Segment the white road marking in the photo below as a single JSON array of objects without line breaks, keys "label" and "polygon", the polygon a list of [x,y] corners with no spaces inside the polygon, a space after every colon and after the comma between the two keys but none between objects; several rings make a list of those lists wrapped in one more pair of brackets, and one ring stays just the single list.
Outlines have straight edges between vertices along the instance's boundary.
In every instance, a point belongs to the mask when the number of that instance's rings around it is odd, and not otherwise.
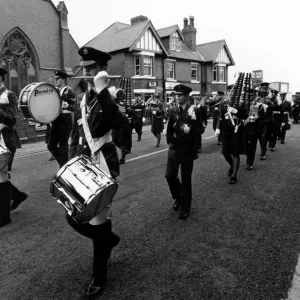
[{"label": "white road marking", "polygon": [[[168,148],[161,150],[150,153],[140,156],[136,157],[126,160],[126,162],[134,161],[139,159],[143,158],[160,153],[168,150]],[[27,157],[32,156],[38,154],[47,153],[51,153],[47,150],[43,150],[41,151],[37,151],[35,152],[22,155],[19,155],[15,156],[15,159]],[[209,136],[211,137],[206,137],[202,139],[204,140],[213,138],[216,136]],[[211,145],[209,144],[202,147],[208,146]]]},{"label": "white road marking", "polygon": [[[147,157],[160,153],[164,152],[168,150],[168,148],[158,151],[153,152],[140,156],[136,157],[126,160],[126,163],[129,162],[137,160],[143,158]],[[209,139],[214,137],[216,136],[209,136],[211,137],[202,138],[205,139]],[[212,144],[207,144],[209,145],[204,145],[203,148],[210,145]]]}]

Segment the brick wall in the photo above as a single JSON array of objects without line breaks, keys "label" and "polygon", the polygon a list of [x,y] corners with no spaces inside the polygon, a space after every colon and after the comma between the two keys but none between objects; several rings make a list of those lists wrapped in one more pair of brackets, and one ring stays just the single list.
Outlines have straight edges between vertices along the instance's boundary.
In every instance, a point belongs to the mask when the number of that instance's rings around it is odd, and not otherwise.
[{"label": "brick wall", "polygon": [[[37,70],[37,81],[42,82],[48,82],[54,84],[54,69],[61,69],[60,32],[60,28],[59,15],[51,1],[43,0],[32,0],[28,1],[20,0],[15,0],[11,1],[1,1],[1,9],[4,13],[0,17],[0,50],[3,44],[4,39],[14,28],[18,28],[27,38],[33,46],[38,61]],[[78,47],[76,43],[69,34],[69,30],[63,30],[64,54],[65,67],[73,68],[79,63],[79,57],[77,53]],[[29,125],[27,120],[25,120],[21,112],[18,112],[17,127],[20,138],[24,141],[32,141],[43,137],[45,131],[36,131],[34,125]]]}]

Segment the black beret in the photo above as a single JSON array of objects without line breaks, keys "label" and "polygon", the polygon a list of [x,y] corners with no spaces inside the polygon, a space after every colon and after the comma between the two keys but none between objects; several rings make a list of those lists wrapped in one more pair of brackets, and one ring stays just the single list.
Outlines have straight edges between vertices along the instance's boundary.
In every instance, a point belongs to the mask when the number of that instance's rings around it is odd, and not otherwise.
[{"label": "black beret", "polygon": [[223,96],[225,94],[224,91],[218,91],[217,94]]},{"label": "black beret", "polygon": [[102,65],[108,64],[107,63],[107,61],[111,59],[111,55],[108,53],[98,50],[94,48],[88,47],[83,47],[78,50],[78,54],[82,57],[82,62],[81,60],[80,66],[84,67],[87,66],[91,65],[97,62],[98,62]]},{"label": "black beret", "polygon": [[285,92],[281,92],[278,94],[283,95],[287,95],[287,93]]},{"label": "black beret", "polygon": [[3,76],[7,74],[9,72],[7,70],[1,67],[0,68],[0,76]]},{"label": "black beret", "polygon": [[69,77],[69,76],[66,72],[59,70],[58,70],[54,72],[55,74],[55,78],[64,78],[62,79]]},{"label": "black beret", "polygon": [[176,93],[176,94],[180,94],[189,95],[189,94],[192,90],[193,89],[187,86],[182,84],[177,84],[179,85],[174,86],[174,88],[173,88]]},{"label": "black beret", "polygon": [[267,87],[269,86],[269,83],[265,82],[264,82],[260,84],[263,88],[264,86]]}]

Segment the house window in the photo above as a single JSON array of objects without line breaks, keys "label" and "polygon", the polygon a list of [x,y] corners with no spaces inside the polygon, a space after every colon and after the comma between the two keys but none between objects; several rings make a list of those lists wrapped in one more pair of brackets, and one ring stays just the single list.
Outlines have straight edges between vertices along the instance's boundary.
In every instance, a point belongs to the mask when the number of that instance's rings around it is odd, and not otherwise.
[{"label": "house window", "polygon": [[37,81],[36,74],[36,65],[32,50],[31,50],[29,45],[25,38],[23,37],[22,33],[17,30],[13,31],[4,42],[4,46],[2,51],[0,54],[0,65],[5,68],[8,72],[8,74],[5,78],[5,83],[6,87],[14,92],[18,95],[24,87],[30,83]]},{"label": "house window", "polygon": [[167,79],[173,79],[174,81],[175,77],[175,62],[167,62]]},{"label": "house window", "polygon": [[213,67],[213,81],[217,81],[217,67]]},{"label": "house window", "polygon": [[144,56],[143,62],[144,62],[143,68],[144,70],[144,75],[147,76],[152,76],[153,62],[153,57],[151,56]]},{"label": "house window", "polygon": [[198,81],[198,65],[192,64],[191,67],[191,80]]},{"label": "house window", "polygon": [[140,58],[139,56],[135,56],[134,59],[135,74],[136,76],[140,76]]},{"label": "house window", "polygon": [[171,35],[170,42],[170,50],[177,51],[181,51],[181,43],[178,32],[177,31],[175,32]]},{"label": "house window", "polygon": [[218,67],[219,69],[219,80],[217,81],[224,82],[225,82],[225,68],[223,67]]}]

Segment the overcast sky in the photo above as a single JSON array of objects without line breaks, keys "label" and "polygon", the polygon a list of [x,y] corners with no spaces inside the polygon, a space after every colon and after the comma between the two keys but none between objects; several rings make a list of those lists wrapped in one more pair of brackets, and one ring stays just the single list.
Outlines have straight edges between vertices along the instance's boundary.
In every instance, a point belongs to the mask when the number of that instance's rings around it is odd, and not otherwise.
[{"label": "overcast sky", "polygon": [[[236,65],[229,68],[229,83],[234,83],[234,72],[249,72],[262,69],[264,73],[263,79],[268,82],[279,81],[290,83],[290,93],[300,92],[300,16],[300,0],[209,0],[205,1],[195,0],[178,1],[174,0],[153,0],[149,1],[137,0],[115,0],[111,1],[91,0],[65,0],[69,15],[69,25],[70,33],[80,47],[116,21],[130,24],[130,18],[140,15],[146,15],[151,21],[156,29],[178,24],[182,30],[184,17],[194,16],[197,30],[197,44],[218,40],[225,39]],[[59,0],[53,0],[54,5],[58,4]]]}]

